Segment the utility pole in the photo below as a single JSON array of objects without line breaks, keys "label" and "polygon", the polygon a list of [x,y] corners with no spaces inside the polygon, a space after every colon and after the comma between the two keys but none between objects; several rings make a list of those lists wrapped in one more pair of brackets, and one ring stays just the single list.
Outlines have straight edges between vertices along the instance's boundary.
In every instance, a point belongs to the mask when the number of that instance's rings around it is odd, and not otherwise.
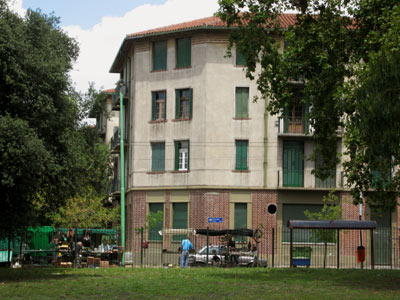
[{"label": "utility pole", "polygon": [[121,236],[122,256],[121,263],[123,267],[125,263],[125,255],[124,257],[125,249],[125,190],[124,167],[124,116],[123,111],[124,103],[123,99],[126,92],[126,87],[124,82],[121,79],[118,83],[119,90],[120,104],[120,190],[121,222]]}]

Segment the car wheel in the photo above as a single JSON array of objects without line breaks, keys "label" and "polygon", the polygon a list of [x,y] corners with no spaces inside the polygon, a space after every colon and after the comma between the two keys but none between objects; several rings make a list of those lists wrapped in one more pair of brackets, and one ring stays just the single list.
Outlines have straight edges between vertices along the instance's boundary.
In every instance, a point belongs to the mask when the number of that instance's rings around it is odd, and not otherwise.
[{"label": "car wheel", "polygon": [[200,267],[204,267],[205,265],[205,263],[201,262],[196,262],[195,261],[194,266]]}]

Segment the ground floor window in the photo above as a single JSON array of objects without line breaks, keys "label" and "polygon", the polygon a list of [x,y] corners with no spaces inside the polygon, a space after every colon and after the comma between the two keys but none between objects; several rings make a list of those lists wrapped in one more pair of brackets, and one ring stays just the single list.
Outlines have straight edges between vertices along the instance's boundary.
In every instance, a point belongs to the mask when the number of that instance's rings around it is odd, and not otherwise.
[{"label": "ground floor window", "polygon": [[[172,212],[173,216],[172,221],[172,228],[175,229],[187,229],[188,227],[188,203],[173,203],[172,206]],[[174,235],[173,238],[174,241],[180,241],[186,237],[186,235],[182,234],[184,235]]]},{"label": "ground floor window", "polygon": [[[161,241],[162,237],[159,233],[160,229],[161,231],[163,227],[163,219],[161,220],[157,220],[157,221],[154,225],[149,228],[149,234],[148,236],[150,241]],[[149,203],[149,211],[153,216],[157,215],[160,210],[164,216],[164,204],[162,203]]]},{"label": "ground floor window", "polygon": [[[283,204],[283,217],[282,221],[283,223],[282,227],[283,233],[283,239],[282,237],[283,242],[290,242],[290,231],[288,227],[288,221],[296,219],[297,220],[307,220],[307,218],[303,212],[307,210],[311,212],[319,212],[323,208],[323,204]],[[295,229],[293,232],[293,242],[299,242],[308,243],[317,242],[313,237],[311,230]]]}]

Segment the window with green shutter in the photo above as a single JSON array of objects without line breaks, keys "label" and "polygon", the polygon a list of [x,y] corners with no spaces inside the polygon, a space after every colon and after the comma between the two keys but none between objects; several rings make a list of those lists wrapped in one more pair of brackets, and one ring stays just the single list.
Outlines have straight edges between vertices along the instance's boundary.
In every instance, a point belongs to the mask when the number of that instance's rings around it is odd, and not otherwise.
[{"label": "window with green shutter", "polygon": [[236,143],[236,158],[235,169],[238,170],[247,170],[248,168],[247,162],[248,142],[247,140],[236,140],[235,145]]},{"label": "window with green shutter", "polygon": [[284,141],[283,144],[283,186],[298,187],[303,187],[304,183],[304,143],[301,141]]},{"label": "window with green shutter", "polygon": [[245,66],[247,65],[245,56],[244,55],[237,47],[236,49],[236,65],[239,66]]},{"label": "window with green shutter", "polygon": [[[172,223],[173,229],[187,229],[188,227],[188,203],[173,203],[173,218]],[[181,235],[174,235],[173,238],[174,241],[180,241],[185,238],[185,234]]]},{"label": "window with green shutter", "polygon": [[[159,220],[153,227],[149,228],[149,240],[154,241],[161,241],[162,237],[159,233],[163,228],[163,220]],[[158,212],[161,211],[163,216],[164,216],[164,204],[162,203],[149,203],[149,212],[153,215],[157,215]]]},{"label": "window with green shutter", "polygon": [[176,40],[176,67],[179,68],[190,67],[191,65],[191,38],[181,38]]},{"label": "window with green shutter", "polygon": [[175,144],[175,170],[178,171],[185,171],[189,170],[189,141],[175,141],[174,146]]},{"label": "window with green shutter", "polygon": [[235,95],[236,101],[235,106],[236,112],[235,117],[238,118],[248,118],[248,112],[249,88],[247,87],[236,87],[236,97]]},{"label": "window with green shutter", "polygon": [[155,121],[161,121],[166,119],[166,92],[164,91],[159,91],[155,92],[152,92],[152,120]]},{"label": "window with green shutter", "polygon": [[[234,229],[247,229],[247,203],[235,203],[234,206]],[[236,237],[236,242],[244,242],[246,239],[243,237],[239,237],[240,236]]]},{"label": "window with green shutter", "polygon": [[151,143],[152,153],[152,171],[165,171],[165,143],[163,142],[158,142],[156,143]]},{"label": "window with green shutter", "polygon": [[167,41],[156,41],[158,42],[153,42],[153,71],[167,70]]},{"label": "window with green shutter", "polygon": [[178,119],[191,119],[192,117],[193,103],[193,90],[191,89],[178,89],[174,91],[176,95],[175,112],[175,118]]},{"label": "window with green shutter", "polygon": [[[324,206],[321,204],[283,204],[283,224],[282,228],[283,230],[283,242],[290,242],[290,231],[287,226],[288,220],[308,220],[304,213],[307,210],[311,212],[320,212]],[[293,242],[316,242],[313,238],[311,230],[295,229],[293,231]]]}]

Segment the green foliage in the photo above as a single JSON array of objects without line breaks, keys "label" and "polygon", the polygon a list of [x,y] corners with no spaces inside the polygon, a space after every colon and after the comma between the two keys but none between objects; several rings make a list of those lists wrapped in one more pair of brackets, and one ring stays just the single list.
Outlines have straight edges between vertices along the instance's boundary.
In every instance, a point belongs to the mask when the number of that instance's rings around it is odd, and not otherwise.
[{"label": "green foliage", "polygon": [[49,217],[52,221],[55,227],[68,227],[91,228],[109,228],[114,223],[118,223],[120,216],[120,207],[108,208],[103,205],[103,198],[97,196],[94,191],[88,191],[88,193],[84,195],[79,195],[68,200],[65,206],[61,207],[57,212],[51,213]]},{"label": "green foliage", "polygon": [[[217,15],[229,25],[237,28],[231,32],[228,55],[234,45],[247,59],[246,76],[257,81],[257,86],[263,98],[267,99],[267,110],[272,114],[279,114],[289,109],[294,105],[304,105],[312,108],[306,117],[314,129],[315,148],[311,159],[322,157],[321,165],[314,172],[321,180],[327,179],[338,162],[336,129],[340,126],[345,128],[345,142],[350,160],[344,164],[345,175],[348,179],[348,186],[352,188],[353,196],[372,187],[379,191],[374,196],[370,195],[366,202],[379,204],[392,209],[396,204],[395,198],[399,190],[399,172],[400,116],[398,112],[399,100],[400,14],[400,5],[398,1],[386,0],[379,1],[363,0],[304,0],[300,1],[286,0],[219,0],[220,7]],[[297,14],[294,26],[281,28],[278,16],[289,9],[295,9],[302,12]],[[281,52],[277,41],[283,35],[287,47]],[[390,169],[396,170],[390,181],[385,180]],[[379,172],[382,179],[377,181],[372,172]],[[360,201],[357,195],[355,202]]]},{"label": "green foliage", "polygon": [[93,81],[92,83],[89,83],[89,88],[87,92],[84,96],[80,104],[81,108],[82,118],[95,118],[102,115],[109,117],[110,112],[107,109],[107,94],[104,93],[95,89]]},{"label": "green foliage", "polygon": [[[338,201],[338,197],[335,195],[335,191],[333,190],[329,192],[328,196],[323,197],[322,203],[324,203],[323,207],[320,212],[312,212],[308,211],[308,210],[304,212],[305,216],[310,220],[337,220],[341,219],[342,208]],[[336,230],[313,230],[312,237],[318,242],[325,242],[323,243],[331,242],[331,243],[336,241]]]},{"label": "green foliage", "polygon": [[21,229],[21,224],[34,225],[39,221],[35,213],[35,202],[41,202],[40,194],[41,186],[46,183],[46,173],[50,172],[55,165],[50,152],[46,148],[41,139],[39,139],[35,131],[29,127],[27,122],[20,119],[14,119],[8,115],[0,116],[0,184],[1,188],[0,215],[0,237],[12,236],[18,233],[15,229]]},{"label": "green foliage", "polygon": [[85,114],[80,112],[79,101],[82,97],[72,89],[68,74],[77,58],[79,49],[76,41],[59,28],[59,20],[53,15],[48,16],[38,11],[29,10],[23,19],[8,9],[6,0],[0,0],[0,97],[1,101],[0,116],[0,196],[0,236],[14,235],[28,226],[37,225],[46,225],[51,222],[45,217],[55,211],[69,199],[93,197],[103,198],[108,193],[110,168],[110,155],[108,147],[103,144],[94,128],[83,128],[78,125],[81,117]]},{"label": "green foliage", "polygon": [[163,212],[159,210],[157,213],[154,213],[150,212],[146,217],[147,224],[143,227],[141,227],[135,228],[136,232],[140,233],[141,232],[145,229],[151,229],[157,226],[157,224],[162,223],[163,219]]}]

